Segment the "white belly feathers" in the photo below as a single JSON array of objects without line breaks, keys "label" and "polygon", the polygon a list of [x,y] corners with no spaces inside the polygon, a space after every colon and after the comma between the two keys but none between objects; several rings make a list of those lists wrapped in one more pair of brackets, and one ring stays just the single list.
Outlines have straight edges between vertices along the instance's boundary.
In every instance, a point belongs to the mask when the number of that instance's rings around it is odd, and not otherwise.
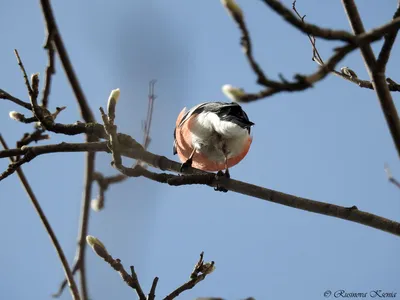
[{"label": "white belly feathers", "polygon": [[241,127],[231,122],[221,120],[215,113],[207,112],[196,116],[191,122],[192,140],[192,144],[196,151],[205,155],[210,159],[216,161],[221,162],[225,162],[225,155],[229,158],[238,155],[242,150],[249,137],[248,130]]}]

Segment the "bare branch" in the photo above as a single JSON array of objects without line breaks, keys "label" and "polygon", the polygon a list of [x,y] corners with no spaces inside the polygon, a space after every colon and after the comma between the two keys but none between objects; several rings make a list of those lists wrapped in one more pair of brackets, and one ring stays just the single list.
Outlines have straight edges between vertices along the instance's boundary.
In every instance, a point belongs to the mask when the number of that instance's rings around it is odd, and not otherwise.
[{"label": "bare branch", "polygon": [[[225,177],[215,178],[215,174],[206,172],[190,167],[182,172],[185,174],[202,174],[205,176],[196,181],[192,178],[182,180],[191,180],[191,184],[205,184],[199,181],[207,178],[211,180],[206,184],[216,188],[220,184],[227,190],[298,209],[334,217],[358,223],[399,236],[400,236],[400,223],[366,212],[356,209],[351,209],[341,206],[317,201],[288,194]],[[125,135],[119,135],[119,140],[122,155],[133,159],[142,160],[152,167],[177,173],[181,172],[181,163],[176,162],[168,159],[164,156],[159,156],[144,150],[142,146],[133,139]],[[36,155],[53,152],[64,152],[70,147],[71,151],[75,152],[90,151],[96,151],[109,152],[106,141],[96,143],[85,143],[69,144],[63,143],[58,146],[53,145],[46,146],[28,147],[21,149],[13,149],[6,151],[0,151],[0,157],[6,157],[25,154],[29,151],[33,151]],[[135,171],[137,176],[143,176],[161,183],[171,184],[179,181],[175,175],[162,173],[158,174],[137,166]],[[51,152],[48,147],[54,147]],[[59,146],[62,150],[58,151]]]},{"label": "bare branch", "polygon": [[[383,112],[399,157],[400,157],[400,122],[398,114],[391,95],[387,85],[385,75],[382,68],[377,70],[377,62],[370,44],[364,44],[359,46],[370,77],[372,81]],[[355,34],[360,35],[364,34],[365,30],[360,16],[354,0],[342,0],[343,5],[347,14],[351,26]],[[391,23],[400,18],[400,16],[391,22]]]},{"label": "bare branch", "polygon": [[[253,57],[251,44],[251,39],[247,28],[243,16],[230,12],[240,29],[242,35],[241,42],[246,57],[250,65],[258,78],[257,82],[267,88],[257,93],[243,93],[240,97],[236,98],[238,102],[252,102],[263,98],[268,97],[280,92],[288,92],[301,91],[309,88],[313,86],[313,84],[325,78],[345,56],[363,45],[366,45],[380,39],[384,35],[397,29],[400,25],[400,17],[387,24],[372,30],[370,32],[361,34],[356,37],[353,43],[335,49],[335,54],[328,60],[326,64],[320,63],[320,68],[315,72],[307,76],[305,75],[297,74],[294,76],[295,80],[291,82],[284,80],[281,82],[268,79]],[[299,21],[299,22],[303,22],[302,17]],[[316,41],[312,42],[314,46]],[[298,18],[294,15],[296,19]]]},{"label": "bare branch", "polygon": [[18,65],[19,65],[21,70],[23,74],[24,79],[26,87],[27,87],[29,95],[31,98],[33,95],[33,91],[30,84],[27,74],[27,73],[23,64],[20,58],[18,51],[15,49],[14,48],[14,52],[17,59]]},{"label": "bare branch", "polygon": [[180,295],[183,292],[187,290],[191,289],[195,286],[200,282],[205,279],[208,274],[212,273],[215,268],[214,263],[214,261],[213,261],[209,263],[204,263],[203,257],[204,253],[203,251],[200,255],[200,258],[193,270],[190,277],[191,279],[179,287],[168,295],[162,300],[170,300],[174,299]]},{"label": "bare branch", "polygon": [[33,109],[32,108],[30,104],[19,99],[11,95],[5,91],[1,89],[0,90],[0,99],[4,99],[9,100],[16,104],[21,106],[29,110]]},{"label": "bare branch", "polygon": [[112,268],[118,272],[127,285],[135,290],[140,300],[145,300],[147,299],[140,285],[135,271],[133,266],[130,267],[132,275],[130,275],[127,273],[122,264],[120,259],[114,259],[108,252],[106,248],[102,242],[96,238],[92,236],[87,236],[86,240],[92,248],[97,255],[102,258],[108,263],[109,263]]},{"label": "bare branch", "polygon": [[[70,269],[66,258],[63,251],[53,230],[42,209],[38,201],[21,168],[18,168],[17,173],[21,182],[25,189],[36,211],[48,234],[58,255],[62,265],[73,299],[78,300],[80,299],[79,293],[77,287]],[[0,134],[0,142],[5,150],[8,150],[8,146],[2,136]],[[11,163],[14,163],[14,159],[9,156]]]},{"label": "bare branch", "polygon": [[[398,30],[386,34],[384,43],[378,56],[375,72],[380,72],[384,73],[386,69],[386,66],[389,60],[391,52],[393,46],[397,36]],[[400,16],[400,2],[399,0],[397,7],[397,8],[394,14],[393,19],[395,19]]]},{"label": "bare branch", "polygon": [[46,27],[47,31],[47,35],[46,40],[44,47],[47,51],[48,57],[48,62],[45,73],[45,82],[43,91],[42,106],[45,108],[49,107],[48,106],[48,100],[50,92],[52,75],[55,74],[55,53],[54,49],[53,38],[54,32],[50,31],[54,28],[52,28],[48,26]]},{"label": "bare branch", "polygon": [[158,282],[159,278],[157,277],[155,277],[152,284],[150,291],[148,295],[148,300],[155,300],[156,294],[155,296],[155,292]]},{"label": "bare branch", "polygon": [[354,35],[346,31],[338,30],[333,30],[329,28],[322,28],[318,26],[304,22],[300,20],[287,8],[280,2],[276,0],[262,0],[267,5],[286,20],[290,24],[304,33],[308,34],[325,39],[330,40],[340,40],[346,42],[351,43],[355,42],[356,38]]},{"label": "bare branch", "polygon": [[[339,72],[333,69],[331,72],[335,75],[357,85],[362,88],[374,89],[373,85],[371,81],[359,79],[357,76],[350,76],[343,72]],[[316,38],[313,36],[308,34],[308,37],[312,46],[312,51],[313,53],[312,60],[316,62],[318,65],[323,66],[324,62],[316,46]],[[390,91],[400,91],[400,85],[395,82],[389,78],[386,78],[388,85]],[[304,20],[305,16],[301,16],[296,7],[296,0],[292,3],[292,8],[299,19]]]},{"label": "bare branch", "polygon": [[73,68],[56,23],[49,0],[41,0],[41,6],[46,24],[47,31],[53,41],[55,45],[62,64],[68,79],[70,83],[74,93],[79,105],[82,117],[86,123],[96,122],[93,113],[88,104],[85,96]]}]

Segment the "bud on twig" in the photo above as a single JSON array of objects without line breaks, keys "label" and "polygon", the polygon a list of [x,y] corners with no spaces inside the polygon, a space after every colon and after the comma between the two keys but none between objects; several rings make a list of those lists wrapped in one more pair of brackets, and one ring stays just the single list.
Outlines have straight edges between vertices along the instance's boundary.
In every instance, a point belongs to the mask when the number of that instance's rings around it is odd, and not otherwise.
[{"label": "bud on twig", "polygon": [[9,117],[14,120],[22,122],[25,118],[24,115],[16,111],[10,111],[9,113]]},{"label": "bud on twig", "polygon": [[104,205],[104,194],[103,196],[101,192],[100,194],[97,198],[93,199],[92,199],[91,203],[91,207],[94,211],[98,212],[103,209]]},{"label": "bud on twig", "polygon": [[215,265],[213,260],[212,262],[208,262],[203,264],[200,270],[203,274],[207,274],[207,275],[211,273],[215,270]]},{"label": "bud on twig", "polygon": [[221,0],[221,2],[224,6],[229,12],[236,21],[241,22],[243,19],[243,14],[242,10],[238,5],[235,0]]},{"label": "bud on twig", "polygon": [[351,78],[358,78],[355,72],[349,68],[347,67],[342,67],[341,70],[342,73],[350,77]]},{"label": "bud on twig", "polygon": [[39,93],[39,73],[36,73],[31,75],[31,83],[33,95],[36,99]]},{"label": "bud on twig", "polygon": [[118,89],[112,90],[108,100],[107,109],[108,116],[111,121],[113,121],[115,118],[115,111],[116,105],[120,95],[120,92],[119,87]]},{"label": "bud on twig", "polygon": [[109,255],[104,245],[100,240],[93,236],[88,235],[86,238],[86,240],[88,244],[93,250],[96,254],[104,259],[106,259]]},{"label": "bud on twig", "polygon": [[227,84],[222,86],[222,90],[226,97],[228,97],[231,101],[236,102],[241,102],[241,96],[242,98],[245,94],[245,92],[243,89],[232,86],[232,85]]}]

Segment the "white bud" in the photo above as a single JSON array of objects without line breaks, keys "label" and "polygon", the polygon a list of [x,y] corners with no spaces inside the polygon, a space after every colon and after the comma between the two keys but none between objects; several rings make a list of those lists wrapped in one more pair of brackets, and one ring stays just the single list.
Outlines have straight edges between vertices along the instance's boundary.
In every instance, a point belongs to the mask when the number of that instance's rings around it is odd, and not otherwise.
[{"label": "white bud", "polygon": [[117,102],[120,96],[120,89],[118,88],[113,90],[112,90],[109,97],[108,102],[108,104],[111,100],[112,102],[112,98],[115,102]]},{"label": "white bud", "polygon": [[357,78],[357,76],[355,72],[349,68],[347,67],[342,67],[341,70],[342,73],[350,77],[351,78]]},{"label": "white bud", "polygon": [[202,273],[204,274],[208,274],[212,273],[215,269],[215,264],[212,262],[208,262],[203,264]]},{"label": "white bud", "polygon": [[94,211],[99,212],[103,207],[103,202],[102,204],[99,198],[94,198],[96,199],[92,199],[91,203],[91,207]]},{"label": "white bud", "polygon": [[9,117],[12,119],[17,120],[15,121],[20,121],[24,119],[24,115],[16,111],[10,111],[9,113]]},{"label": "white bud", "polygon": [[243,14],[242,10],[236,2],[235,0],[221,0],[221,2],[225,7],[232,15],[235,18],[243,19]]},{"label": "white bud", "polygon": [[232,101],[235,102],[241,102],[241,97],[245,95],[245,91],[244,90],[240,88],[234,87],[231,85],[227,84],[222,86],[222,91],[225,95],[227,97]]},{"label": "white bud", "polygon": [[108,115],[111,120],[114,120],[115,118],[115,108],[118,101],[120,95],[120,91],[118,87],[117,89],[111,91],[111,93],[109,97],[107,107]]}]

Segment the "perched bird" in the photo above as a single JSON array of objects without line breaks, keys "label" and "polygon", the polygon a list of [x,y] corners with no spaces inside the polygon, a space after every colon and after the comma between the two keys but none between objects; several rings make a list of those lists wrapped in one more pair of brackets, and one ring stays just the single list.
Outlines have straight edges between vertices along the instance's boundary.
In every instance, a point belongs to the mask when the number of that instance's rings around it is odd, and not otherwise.
[{"label": "perched bird", "polygon": [[174,134],[173,154],[177,154],[183,163],[182,168],[190,166],[207,171],[220,171],[225,170],[225,176],[229,177],[229,168],[237,164],[245,157],[249,150],[252,140],[250,135],[251,127],[255,124],[250,121],[248,117],[239,104],[235,103],[211,102],[202,103],[186,111],[186,107],[182,110],[177,119]]}]

